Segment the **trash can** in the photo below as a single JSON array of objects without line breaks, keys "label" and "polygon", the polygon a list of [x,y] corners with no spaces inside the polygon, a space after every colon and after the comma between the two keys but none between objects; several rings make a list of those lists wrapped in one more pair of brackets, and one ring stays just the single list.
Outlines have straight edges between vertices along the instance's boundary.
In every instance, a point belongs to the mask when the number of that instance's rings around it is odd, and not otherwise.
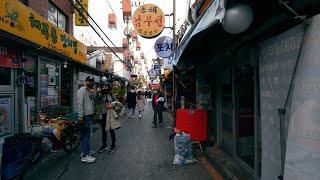
[{"label": "trash can", "polygon": [[190,134],[192,140],[195,141],[206,141],[207,139],[207,112],[206,110],[198,109],[178,109],[176,112],[176,127],[182,131],[187,133]]}]

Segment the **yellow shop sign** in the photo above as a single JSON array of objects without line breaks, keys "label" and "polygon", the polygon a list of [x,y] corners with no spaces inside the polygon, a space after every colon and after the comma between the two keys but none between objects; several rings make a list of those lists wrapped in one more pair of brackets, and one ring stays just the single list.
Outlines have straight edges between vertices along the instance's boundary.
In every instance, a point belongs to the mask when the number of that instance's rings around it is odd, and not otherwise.
[{"label": "yellow shop sign", "polygon": [[53,25],[49,21],[21,3],[16,0],[0,0],[0,30],[7,32],[40,45],[56,52],[67,56],[79,62],[86,63],[87,47],[72,36]]}]

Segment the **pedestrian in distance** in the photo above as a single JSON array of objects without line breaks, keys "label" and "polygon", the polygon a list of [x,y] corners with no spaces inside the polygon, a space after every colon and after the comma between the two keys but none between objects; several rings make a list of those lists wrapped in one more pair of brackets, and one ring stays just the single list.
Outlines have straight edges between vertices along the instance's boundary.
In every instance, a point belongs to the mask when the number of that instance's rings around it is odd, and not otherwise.
[{"label": "pedestrian in distance", "polygon": [[136,101],[137,93],[135,91],[134,87],[131,87],[131,88],[127,95],[126,101],[129,113],[128,116],[130,119],[131,117],[134,118],[135,116]]},{"label": "pedestrian in distance", "polygon": [[92,76],[88,76],[85,81],[85,87],[82,87],[78,90],[77,95],[77,101],[78,117],[80,122],[83,123],[86,128],[86,130],[83,135],[82,149],[81,162],[91,163],[95,162],[96,158],[90,155],[89,156],[90,150],[90,138],[92,134],[92,125],[95,111],[94,100],[96,95],[96,91],[94,88],[94,79]]},{"label": "pedestrian in distance", "polygon": [[139,116],[140,120],[142,118],[142,114],[144,110],[145,104],[145,98],[141,91],[138,91],[137,98],[137,107],[139,112]]},{"label": "pedestrian in distance", "polygon": [[159,121],[159,125],[162,126],[163,126],[163,116],[162,112],[164,111],[164,101],[165,103],[164,95],[161,91],[161,89],[158,89],[156,93],[153,95],[152,100],[152,105],[154,113],[153,122],[153,128],[157,128],[157,121]]}]

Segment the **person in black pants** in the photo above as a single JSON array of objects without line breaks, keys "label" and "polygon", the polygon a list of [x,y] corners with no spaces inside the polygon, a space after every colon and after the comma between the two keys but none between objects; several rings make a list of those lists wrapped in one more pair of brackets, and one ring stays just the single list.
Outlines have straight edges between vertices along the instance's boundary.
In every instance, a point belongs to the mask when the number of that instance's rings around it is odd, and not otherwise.
[{"label": "person in black pants", "polygon": [[[100,121],[102,136],[102,145],[99,149],[98,152],[101,153],[109,149],[109,148],[107,145],[107,132],[106,128],[107,110],[105,106],[105,105],[107,102],[111,102],[113,99],[112,93],[110,91],[110,85],[106,84],[107,85],[102,86],[100,92],[97,96],[96,101],[97,102],[99,106],[99,110],[101,115],[100,117]],[[113,129],[110,129],[110,134],[112,143],[111,147],[115,147],[115,143],[116,139],[115,137],[115,133]]]},{"label": "person in black pants", "polygon": [[165,103],[164,95],[161,91],[161,89],[157,90],[157,93],[154,94],[152,98],[152,106],[154,111],[153,124],[153,128],[156,128],[157,126],[157,118],[159,121],[159,125],[162,126],[163,124],[163,116],[162,112],[164,111],[164,101]]}]

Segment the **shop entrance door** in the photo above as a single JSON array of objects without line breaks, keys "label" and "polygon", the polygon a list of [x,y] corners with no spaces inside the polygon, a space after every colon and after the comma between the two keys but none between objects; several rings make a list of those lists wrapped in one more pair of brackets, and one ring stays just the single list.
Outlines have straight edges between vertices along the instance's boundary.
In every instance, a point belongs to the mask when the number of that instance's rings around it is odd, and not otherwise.
[{"label": "shop entrance door", "polygon": [[234,111],[233,100],[233,81],[232,68],[229,68],[220,74],[219,80],[220,82],[220,94],[221,92],[220,101],[220,113],[221,131],[221,135],[222,145],[223,147],[228,153],[233,154],[234,145],[233,124]]},{"label": "shop entrance door", "polygon": [[249,63],[239,64],[235,66],[235,126],[236,156],[238,157],[248,165],[252,168],[254,168],[255,156],[255,124],[254,101],[254,74],[253,67],[250,62]]}]

